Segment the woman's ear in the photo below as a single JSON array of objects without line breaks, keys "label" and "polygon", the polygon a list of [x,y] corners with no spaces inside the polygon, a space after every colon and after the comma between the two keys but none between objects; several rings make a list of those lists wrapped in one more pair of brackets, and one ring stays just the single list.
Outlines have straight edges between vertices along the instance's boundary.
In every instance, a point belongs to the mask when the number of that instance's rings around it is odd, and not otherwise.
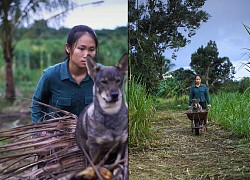
[{"label": "woman's ear", "polygon": [[70,48],[68,44],[66,42],[65,47],[65,49],[68,54],[70,54]]}]

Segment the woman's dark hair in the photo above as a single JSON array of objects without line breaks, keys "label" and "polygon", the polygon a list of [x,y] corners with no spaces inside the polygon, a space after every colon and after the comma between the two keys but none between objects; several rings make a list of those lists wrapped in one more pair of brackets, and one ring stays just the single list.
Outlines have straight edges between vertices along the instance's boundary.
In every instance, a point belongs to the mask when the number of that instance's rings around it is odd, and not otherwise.
[{"label": "woman's dark hair", "polygon": [[198,77],[200,77],[201,80],[201,76],[199,75],[195,75],[195,79]]},{"label": "woman's dark hair", "polygon": [[[88,33],[91,35],[95,42],[96,48],[97,50],[98,48],[98,41],[97,36],[94,30],[88,26],[84,25],[76,25],[78,26],[74,26],[69,33],[67,39],[67,43],[70,49],[73,50],[74,47],[73,47],[75,43],[83,34]],[[69,58],[69,53],[66,51],[67,58]]]}]

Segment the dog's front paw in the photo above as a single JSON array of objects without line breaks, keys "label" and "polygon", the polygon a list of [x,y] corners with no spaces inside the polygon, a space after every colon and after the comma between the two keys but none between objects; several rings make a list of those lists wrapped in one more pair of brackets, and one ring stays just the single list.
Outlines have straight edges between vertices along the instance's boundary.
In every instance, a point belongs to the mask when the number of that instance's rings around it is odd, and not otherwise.
[{"label": "dog's front paw", "polygon": [[100,171],[100,175],[106,180],[111,179],[112,175],[112,174],[109,170],[105,168],[101,168]]},{"label": "dog's front paw", "polygon": [[74,176],[71,180],[77,179],[81,179],[92,180],[96,179],[97,177],[93,168],[91,167],[87,167],[86,169],[80,172]]},{"label": "dog's front paw", "polygon": [[[86,180],[94,180],[98,179],[95,171],[93,167],[87,167],[86,169],[78,173],[73,177],[72,176],[71,180],[79,180],[77,179]],[[98,171],[100,175],[104,180],[108,180],[112,178],[112,173],[107,168],[101,167],[96,167],[96,169],[100,169]]]}]

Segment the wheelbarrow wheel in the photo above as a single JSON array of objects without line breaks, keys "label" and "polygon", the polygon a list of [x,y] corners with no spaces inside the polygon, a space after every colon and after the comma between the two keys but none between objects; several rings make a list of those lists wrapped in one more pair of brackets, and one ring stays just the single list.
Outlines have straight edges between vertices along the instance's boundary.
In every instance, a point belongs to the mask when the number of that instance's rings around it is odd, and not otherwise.
[{"label": "wheelbarrow wheel", "polygon": [[195,135],[199,135],[199,129],[200,125],[199,121],[196,120],[195,123]]}]

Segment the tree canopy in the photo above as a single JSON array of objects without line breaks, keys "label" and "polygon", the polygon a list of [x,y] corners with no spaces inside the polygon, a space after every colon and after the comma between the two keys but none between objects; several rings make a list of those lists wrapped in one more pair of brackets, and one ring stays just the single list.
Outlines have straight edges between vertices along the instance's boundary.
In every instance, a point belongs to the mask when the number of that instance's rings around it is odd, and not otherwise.
[{"label": "tree canopy", "polygon": [[215,41],[210,40],[207,44],[206,48],[202,46],[198,48],[196,52],[191,55],[191,61],[190,65],[192,70],[197,74],[198,74],[205,80],[207,87],[213,91],[214,91],[219,88],[221,84],[227,80],[232,79],[235,72],[234,73],[234,68],[228,57],[219,57],[219,53]]},{"label": "tree canopy", "polygon": [[137,0],[129,0],[129,39],[131,62],[131,72],[133,76],[141,76],[141,82],[146,85],[147,89],[152,93],[157,87],[159,82],[162,77],[162,68],[165,67],[167,71],[170,64],[167,59],[163,55],[166,49],[173,49],[176,51],[181,47],[183,47],[190,42],[191,38],[200,27],[202,22],[208,22],[209,14],[200,9],[204,4],[206,0],[170,0],[166,1],[156,0],[147,0],[143,1]]}]

